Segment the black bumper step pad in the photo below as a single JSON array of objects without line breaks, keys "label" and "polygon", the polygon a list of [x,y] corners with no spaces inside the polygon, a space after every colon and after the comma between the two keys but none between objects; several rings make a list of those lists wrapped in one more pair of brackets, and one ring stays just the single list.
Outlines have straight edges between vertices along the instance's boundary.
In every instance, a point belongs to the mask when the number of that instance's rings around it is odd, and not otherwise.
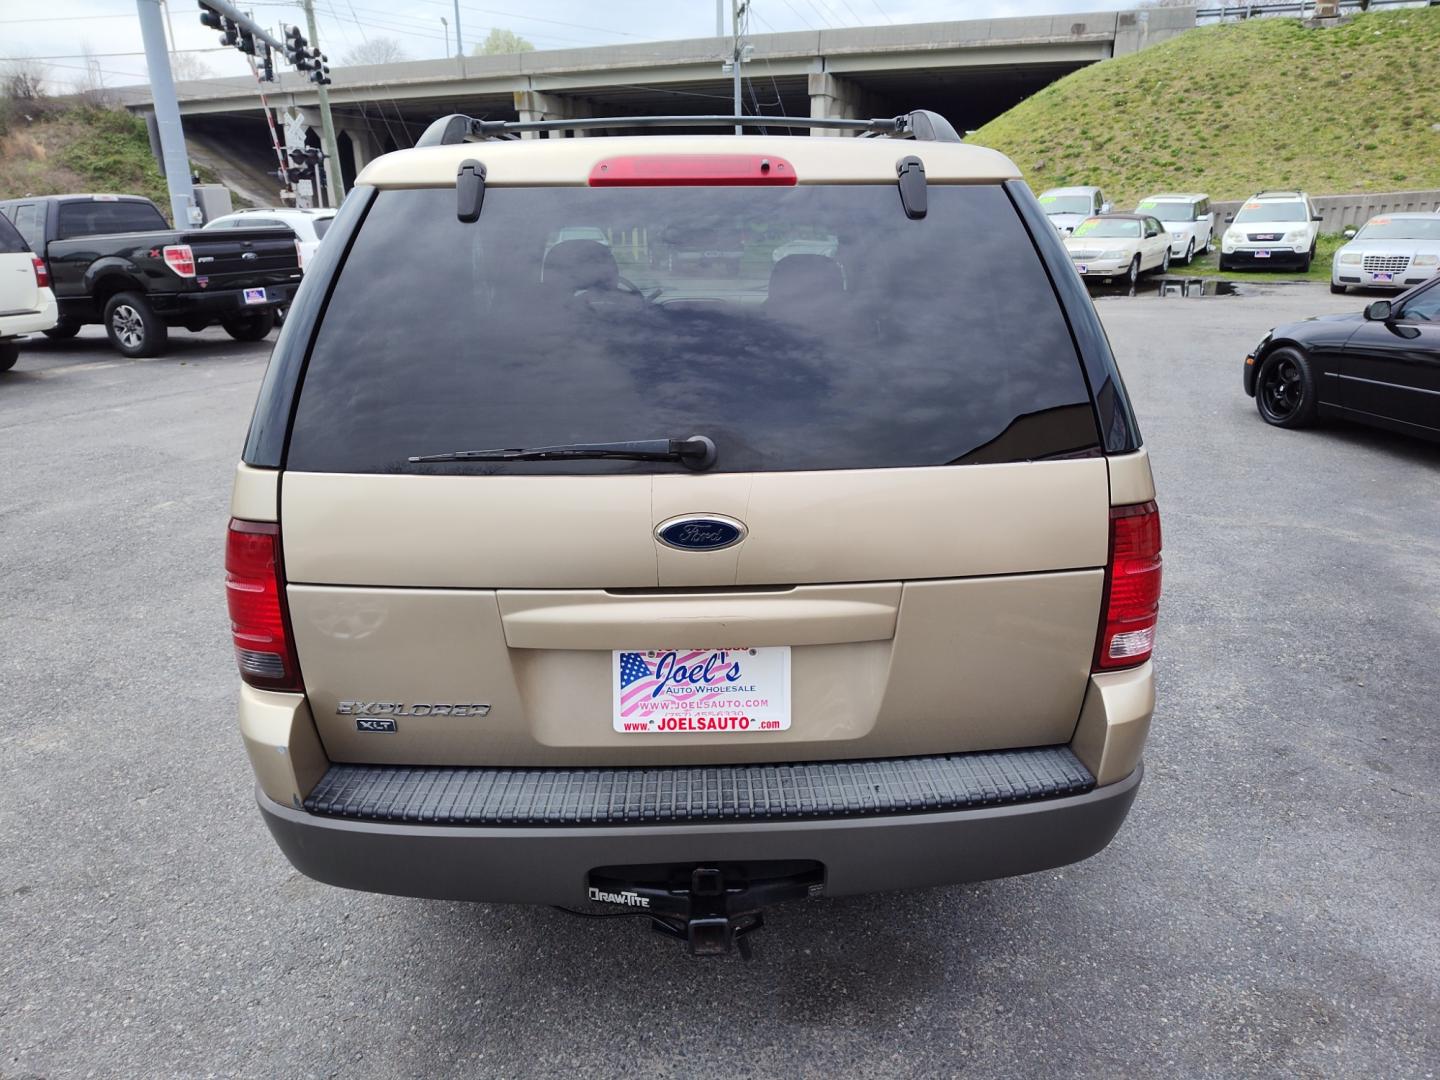
[{"label": "black bumper step pad", "polygon": [[466,825],[591,825],[786,820],[932,812],[971,809],[1082,793],[1094,788],[1094,777],[1066,746],[936,756],[828,762],[651,768],[452,768],[333,764],[304,803],[306,810],[318,815],[374,821]]}]

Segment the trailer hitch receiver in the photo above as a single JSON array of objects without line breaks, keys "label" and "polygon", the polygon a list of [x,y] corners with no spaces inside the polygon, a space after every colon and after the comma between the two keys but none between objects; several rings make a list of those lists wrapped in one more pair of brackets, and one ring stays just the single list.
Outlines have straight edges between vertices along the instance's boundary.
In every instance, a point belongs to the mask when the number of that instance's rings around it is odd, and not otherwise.
[{"label": "trailer hitch receiver", "polygon": [[715,956],[737,951],[747,960],[751,954],[749,936],[764,926],[763,908],[782,901],[814,897],[824,893],[824,868],[815,862],[786,862],[778,863],[721,863],[668,867],[604,867],[590,872],[587,894],[592,902],[621,905],[649,917],[653,930],[685,942],[693,956]]}]

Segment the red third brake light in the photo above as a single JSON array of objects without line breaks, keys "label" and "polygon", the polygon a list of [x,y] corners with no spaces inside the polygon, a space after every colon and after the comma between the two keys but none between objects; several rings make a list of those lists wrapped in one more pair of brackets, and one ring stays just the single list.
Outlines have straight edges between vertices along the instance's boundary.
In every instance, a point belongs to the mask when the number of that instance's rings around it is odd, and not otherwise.
[{"label": "red third brake light", "polygon": [[1103,613],[1094,666],[1096,671],[1137,666],[1152,654],[1161,590],[1161,528],[1159,512],[1155,501],[1110,508],[1110,559],[1106,570]]},{"label": "red third brake light", "polygon": [[195,261],[192,249],[189,245],[170,245],[163,247],[162,252],[165,263],[173,272],[182,277],[196,277]]},{"label": "red third brake light", "polygon": [[51,285],[51,281],[46,264],[38,257],[32,257],[32,266],[36,281],[37,288],[49,288]]},{"label": "red third brake light", "polygon": [[237,661],[243,681],[263,689],[297,691],[303,690],[291,638],[280,563],[279,525],[231,519],[228,530],[225,562],[227,599]]},{"label": "red third brake light", "polygon": [[597,163],[589,175],[589,185],[596,187],[671,186],[794,186],[797,182],[795,170],[789,162],[775,155],[753,154],[649,154],[606,158]]}]

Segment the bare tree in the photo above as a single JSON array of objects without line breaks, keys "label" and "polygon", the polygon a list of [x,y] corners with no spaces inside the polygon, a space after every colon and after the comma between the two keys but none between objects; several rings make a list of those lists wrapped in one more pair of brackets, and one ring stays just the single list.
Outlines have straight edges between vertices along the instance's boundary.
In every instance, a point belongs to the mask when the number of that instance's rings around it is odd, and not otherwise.
[{"label": "bare tree", "polygon": [[402,62],[412,58],[395,39],[388,37],[372,37],[361,44],[346,51],[341,58],[341,65],[350,66],[380,65]]},{"label": "bare tree", "polygon": [[44,100],[49,92],[50,68],[42,62],[31,58],[20,57],[6,62],[0,69],[0,94],[14,102],[38,103]]},{"label": "bare tree", "polygon": [[508,29],[500,28],[492,28],[486,38],[472,49],[472,55],[496,55],[522,53],[535,50],[535,46],[525,38]]},{"label": "bare tree", "polygon": [[193,52],[182,52],[171,53],[170,62],[172,78],[177,81],[188,81],[204,79],[213,77],[214,72],[204,60]]}]

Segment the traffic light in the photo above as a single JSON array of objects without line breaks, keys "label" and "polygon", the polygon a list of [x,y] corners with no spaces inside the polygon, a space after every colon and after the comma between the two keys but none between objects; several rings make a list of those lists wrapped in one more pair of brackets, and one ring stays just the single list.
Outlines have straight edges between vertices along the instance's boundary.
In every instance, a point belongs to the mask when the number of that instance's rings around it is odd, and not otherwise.
[{"label": "traffic light", "polygon": [[329,85],[332,81],[329,74],[328,57],[317,49],[311,49],[311,57],[312,71],[309,80],[319,85]]},{"label": "traffic light", "polygon": [[205,4],[201,3],[200,8],[201,12],[200,17],[200,22],[207,27],[216,30],[222,30],[224,21],[221,15],[212,9],[208,8]]},{"label": "traffic light", "polygon": [[287,28],[285,36],[285,49],[287,61],[300,70],[309,70],[307,41],[298,27],[293,25]]},{"label": "traffic light", "polygon": [[265,81],[273,82],[275,77],[272,55],[272,50],[268,44],[263,44],[260,59],[261,78]]},{"label": "traffic light", "polygon": [[257,54],[256,44],[253,34],[248,30],[241,29],[238,47],[240,52],[253,56]]},{"label": "traffic light", "polygon": [[223,17],[221,18],[223,32],[220,39],[222,46],[233,47],[239,42],[239,29],[233,22]]}]

